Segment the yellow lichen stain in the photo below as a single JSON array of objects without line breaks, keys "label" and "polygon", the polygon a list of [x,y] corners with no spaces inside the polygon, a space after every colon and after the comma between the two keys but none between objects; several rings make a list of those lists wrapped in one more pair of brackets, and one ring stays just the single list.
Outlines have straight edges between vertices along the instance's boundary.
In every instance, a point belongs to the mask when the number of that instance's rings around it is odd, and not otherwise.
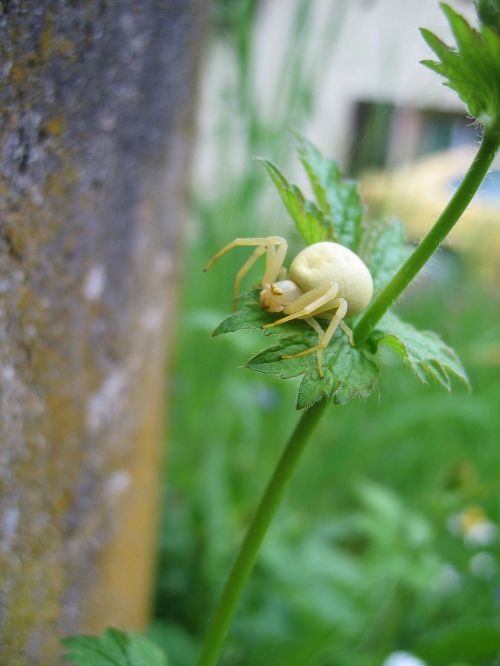
[{"label": "yellow lichen stain", "polygon": [[[23,445],[26,453],[21,452],[9,471],[15,481],[22,510],[16,540],[22,544],[22,554],[0,552],[0,568],[3,580],[16,582],[5,587],[6,611],[0,632],[0,661],[15,666],[27,666],[31,663],[25,655],[26,645],[37,632],[42,640],[36,663],[54,665],[61,650],[57,630],[64,590],[71,584],[64,556],[62,524],[74,504],[74,497],[86,452],[80,444],[85,439],[84,409],[72,392],[75,381],[82,381],[72,364],[71,355],[65,347],[66,337],[71,330],[73,347],[85,346],[83,331],[79,340],[71,320],[72,313],[52,296],[58,292],[71,293],[75,291],[75,276],[68,271],[64,258],[55,255],[40,279],[34,279],[48,243],[52,242],[65,226],[74,197],[76,174],[68,152],[56,145],[54,153],[60,157],[60,169],[53,172],[42,190],[46,203],[42,208],[34,205],[29,197],[22,197],[18,208],[4,210],[3,219],[26,280],[11,295],[16,298],[12,313],[12,325],[19,329],[18,345],[22,353],[16,363],[17,373],[26,389],[23,399]],[[89,369],[85,368],[81,394],[85,394]],[[55,130],[61,126],[56,117]]]},{"label": "yellow lichen stain", "polygon": [[129,476],[130,482],[117,503],[114,522],[110,527],[107,542],[102,550],[98,564],[98,574],[93,588],[88,590],[85,612],[85,627],[87,632],[101,632],[107,625],[125,626],[138,631],[144,630],[149,622],[153,586],[155,541],[158,527],[158,515],[161,460],[160,446],[163,417],[163,378],[156,368],[144,368],[137,386],[148,387],[146,400],[141,390],[135,391],[129,398],[134,406],[138,421],[136,429],[129,434],[127,459],[120,465]]},{"label": "yellow lichen stain", "polygon": [[39,40],[38,47],[41,58],[44,61],[48,60],[55,52],[66,57],[70,58],[75,55],[75,47],[72,41],[64,37],[60,37],[56,36],[54,28],[53,18],[50,15],[47,19],[46,23]]},{"label": "yellow lichen stain", "polygon": [[47,19],[45,26],[40,37],[38,46],[40,55],[43,60],[47,60],[50,56],[54,48],[54,32],[53,19],[49,16]]},{"label": "yellow lichen stain", "polygon": [[66,38],[58,38],[56,45],[58,52],[62,55],[72,59],[75,55],[75,47],[74,43],[70,40]]},{"label": "yellow lichen stain", "polygon": [[24,63],[20,62],[16,62],[11,67],[8,75],[9,79],[15,84],[19,84],[23,82],[28,78],[30,70]]},{"label": "yellow lichen stain", "polygon": [[[74,168],[68,164],[68,160],[61,158],[62,166],[67,165],[68,171],[63,174],[59,171],[49,173],[45,181],[44,195],[49,197],[64,198],[70,196],[72,183],[76,177],[76,172]],[[62,157],[61,153],[58,153],[57,157]]]},{"label": "yellow lichen stain", "polygon": [[[68,331],[72,331],[72,351],[88,346],[84,331],[72,329],[71,312],[58,306],[47,309],[40,301],[40,292],[29,284],[21,286],[16,304],[23,346],[30,351],[26,364],[21,369],[25,383],[34,393],[43,397],[43,411],[24,419],[24,443],[29,456],[22,456],[11,472],[19,489],[19,500],[27,517],[20,522],[19,542],[23,544],[22,558],[5,558],[1,565],[5,580],[16,580],[16,585],[8,593],[8,611],[0,631],[0,655],[11,665],[27,666],[32,662],[23,656],[30,635],[38,631],[44,640],[35,663],[55,665],[60,649],[57,626],[64,592],[73,583],[71,576],[80,575],[69,566],[65,554],[63,525],[66,517],[74,511],[76,491],[85,468],[88,451],[84,445],[86,434],[84,408],[81,398],[87,391],[86,383],[91,369],[86,367],[83,378],[73,367],[73,358],[65,343]],[[42,292],[49,293],[62,281],[62,290],[74,289],[70,276],[64,275],[63,266],[56,257],[51,283],[37,285]],[[31,410],[28,396],[23,404],[29,415],[37,413],[36,405]]]},{"label": "yellow lichen stain", "polygon": [[58,171],[49,175],[44,186],[40,191],[44,202],[51,202],[42,206],[33,203],[29,196],[25,198],[21,207],[3,213],[3,221],[9,237],[14,254],[18,257],[22,267],[29,267],[33,253],[37,253],[45,244],[53,241],[59,232],[67,214],[65,208],[69,209],[70,191],[70,185],[65,178],[71,179],[73,171],[68,165],[68,174],[62,174]]},{"label": "yellow lichen stain", "polygon": [[[55,111],[54,116],[45,120],[45,128],[54,139],[47,147],[56,159],[54,169],[39,187],[44,203],[36,206],[27,194],[19,197],[17,208],[10,207],[7,201],[9,180],[2,175],[0,185],[2,220],[9,232],[13,249],[18,258],[6,257],[16,271],[22,271],[23,283],[16,284],[9,296],[13,303],[9,318],[18,352],[15,363],[17,378],[26,388],[18,409],[22,412],[22,450],[17,452],[8,472],[14,482],[20,509],[19,523],[11,553],[0,550],[0,567],[5,610],[0,629],[0,662],[14,666],[27,666],[32,663],[58,664],[61,651],[58,633],[65,594],[80,573],[68,566],[68,544],[64,524],[75,509],[75,496],[89,459],[85,418],[85,395],[99,385],[101,377],[88,331],[94,322],[87,320],[82,331],[76,329],[74,311],[56,298],[58,294],[73,294],[78,301],[80,289],[77,276],[69,270],[67,259],[52,252],[50,246],[67,227],[74,209],[79,207],[78,197],[79,165],[64,140],[65,120]],[[42,85],[40,71],[47,59],[57,53],[70,57],[74,51],[70,40],[56,38],[50,24],[45,30],[35,52],[16,56],[8,74],[8,83],[17,94],[30,88],[23,102],[23,109],[36,109],[36,101]],[[26,656],[26,647],[35,635],[40,637],[40,651],[32,658]],[[15,109],[8,106],[9,129],[15,131],[20,124]],[[75,358],[83,358],[82,366],[75,367]],[[72,348],[68,349],[67,340],[70,335]],[[89,528],[89,538],[96,538]]]},{"label": "yellow lichen stain", "polygon": [[[149,621],[153,582],[155,542],[158,532],[158,516],[161,463],[161,444],[163,437],[165,378],[163,371],[164,363],[164,346],[157,336],[148,347],[148,353],[144,352],[144,332],[141,326],[141,306],[136,302],[136,320],[132,319],[128,328],[128,358],[142,359],[133,380],[128,383],[127,402],[133,407],[134,423],[122,436],[121,460],[111,461],[110,474],[117,469],[127,473],[128,485],[115,501],[113,522],[108,533],[108,537],[99,559],[97,577],[86,599],[86,630],[91,633],[100,631],[108,625],[126,626],[139,631],[144,629]],[[138,223],[151,229],[148,245],[138,259],[138,266],[150,266],[156,250],[154,220],[158,219],[163,201],[151,195],[138,208]],[[136,283],[140,294],[160,289],[157,280],[149,271],[137,270]]]},{"label": "yellow lichen stain", "polygon": [[65,128],[66,123],[64,118],[59,116],[60,117],[53,117],[47,120],[44,126],[48,133],[53,136],[60,136]]},{"label": "yellow lichen stain", "polygon": [[[46,63],[55,55],[60,55],[70,61],[74,59],[76,55],[76,51],[75,44],[69,39],[65,37],[59,37],[55,34],[53,18],[49,16],[42,32],[33,52],[25,53],[14,55],[12,65],[9,70],[8,75],[8,80],[15,86],[19,86],[25,82],[29,81],[30,86],[36,86],[39,82],[40,68]],[[16,30],[10,25],[11,39],[16,43],[20,38]]]},{"label": "yellow lichen stain", "polygon": [[[41,355],[37,340],[30,341],[25,334],[23,343],[30,352],[25,364],[17,368],[28,390],[22,404],[26,415],[23,422],[24,447],[28,455],[20,455],[15,465],[11,466],[10,472],[16,483],[19,504],[22,512],[19,522],[17,540],[22,546],[22,551],[4,555],[0,566],[5,581],[15,581],[15,586],[8,585],[5,590],[7,609],[0,632],[2,663],[18,666],[28,666],[31,662],[26,655],[26,646],[31,636],[38,632],[43,638],[35,663],[55,663],[54,656],[59,650],[57,638],[57,620],[60,610],[60,600],[63,594],[65,573],[62,560],[54,555],[61,552],[60,515],[52,493],[60,484],[60,474],[53,474],[50,470],[51,461],[40,450],[41,439],[50,446],[46,426],[54,415],[44,410],[41,414],[37,405],[36,392],[44,383],[43,370],[35,367]],[[19,308],[29,322],[35,321],[41,331],[47,316],[40,308],[39,299],[26,287],[19,301]]]}]

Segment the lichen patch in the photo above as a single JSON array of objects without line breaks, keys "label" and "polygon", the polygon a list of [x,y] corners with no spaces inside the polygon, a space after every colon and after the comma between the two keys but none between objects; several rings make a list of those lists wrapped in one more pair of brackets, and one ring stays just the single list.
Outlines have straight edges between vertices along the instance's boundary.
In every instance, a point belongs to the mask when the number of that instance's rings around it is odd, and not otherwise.
[{"label": "lichen patch", "polygon": [[90,268],[84,280],[82,290],[83,297],[89,301],[97,301],[101,296],[104,290],[106,283],[106,271],[104,266],[96,264]]}]

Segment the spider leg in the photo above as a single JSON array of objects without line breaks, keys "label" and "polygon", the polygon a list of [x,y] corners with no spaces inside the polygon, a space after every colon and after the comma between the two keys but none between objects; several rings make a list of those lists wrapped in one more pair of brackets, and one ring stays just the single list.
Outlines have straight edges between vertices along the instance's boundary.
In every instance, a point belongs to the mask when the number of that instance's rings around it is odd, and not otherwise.
[{"label": "spider leg", "polygon": [[276,245],[285,247],[285,254],[286,254],[287,241],[281,237],[275,236],[270,237],[244,238],[239,238],[235,239],[220,250],[212,257],[203,270],[206,271],[219,259],[225,254],[236,247],[243,246],[263,246],[267,248]]},{"label": "spider leg", "polygon": [[[310,318],[306,318],[304,321],[312,327],[318,334],[320,341],[324,334],[323,330],[317,321],[317,320],[312,317]],[[323,350],[321,349],[317,351],[317,363],[318,371],[320,378],[324,377],[322,362]]]},{"label": "spider leg", "polygon": [[[293,319],[300,318],[305,318],[313,314],[316,310],[325,305],[337,295],[339,289],[338,284],[334,283],[327,287],[318,287],[307,292],[291,303],[287,308],[288,311],[292,310],[292,313],[271,323],[264,325],[263,328],[268,328],[285,323]],[[294,310],[297,306],[301,309]]]},{"label": "spider leg", "polygon": [[353,333],[352,329],[342,320],[341,320],[339,324],[342,329],[347,336],[349,341],[350,345],[354,347],[355,345]]},{"label": "spider leg", "polygon": [[338,305],[337,310],[320,341],[319,344],[305,350],[292,355],[285,355],[281,357],[285,359],[294,358],[305,356],[315,352],[317,352],[326,348],[333,336],[337,328],[347,313],[348,305],[346,300],[340,297],[335,304]]},{"label": "spider leg", "polygon": [[324,334],[324,332],[320,325],[316,319],[312,317],[309,317],[304,320],[307,324],[313,328],[318,334],[321,338]]},{"label": "spider leg", "polygon": [[241,282],[243,278],[247,273],[253,265],[259,258],[261,256],[266,253],[267,248],[264,246],[258,246],[249,258],[240,269],[237,273],[235,279],[233,293],[233,310],[235,310],[239,294]]},{"label": "spider leg", "polygon": [[266,258],[266,268],[261,283],[263,285],[271,284],[275,282],[283,268],[283,264],[287,251],[287,243],[281,238],[281,244],[275,243],[268,246],[268,250]]},{"label": "spider leg", "polygon": [[233,291],[233,310],[235,309],[240,289],[241,282],[243,278],[260,256],[266,254],[266,266],[263,278],[261,284],[270,284],[274,282],[279,274],[283,269],[283,263],[287,250],[287,241],[281,237],[273,236],[271,237],[245,238],[237,238],[217,252],[207,264],[203,270],[206,271],[219,259],[225,254],[235,247],[244,246],[256,247],[256,249],[236,274]]},{"label": "spider leg", "polygon": [[293,301],[285,306],[285,310],[284,311],[285,315],[290,315],[299,311],[302,311],[305,307],[310,305],[314,301],[315,301],[324,295],[325,291],[325,287],[316,287],[302,294]]}]

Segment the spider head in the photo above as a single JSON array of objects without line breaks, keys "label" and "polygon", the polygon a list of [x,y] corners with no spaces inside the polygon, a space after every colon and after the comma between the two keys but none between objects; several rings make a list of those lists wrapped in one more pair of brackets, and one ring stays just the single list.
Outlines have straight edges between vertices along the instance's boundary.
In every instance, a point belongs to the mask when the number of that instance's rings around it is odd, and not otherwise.
[{"label": "spider head", "polygon": [[303,293],[296,283],[290,280],[281,280],[274,283],[264,285],[260,293],[260,304],[263,309],[270,312],[283,312],[286,306],[299,297]]}]

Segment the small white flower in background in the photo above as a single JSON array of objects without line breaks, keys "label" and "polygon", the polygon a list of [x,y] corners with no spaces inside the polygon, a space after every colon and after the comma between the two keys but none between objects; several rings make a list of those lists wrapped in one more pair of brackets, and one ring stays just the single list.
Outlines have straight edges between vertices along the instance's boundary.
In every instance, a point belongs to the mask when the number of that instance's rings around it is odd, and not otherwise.
[{"label": "small white flower in background", "polygon": [[441,568],[435,582],[435,585],[438,591],[449,593],[457,592],[462,586],[462,578],[460,574],[454,566],[446,562]]},{"label": "small white flower in background", "polygon": [[489,520],[483,508],[479,506],[469,506],[460,513],[449,517],[447,524],[449,531],[456,536],[462,536],[465,542],[470,546],[485,546],[490,544],[496,539],[498,532],[498,528],[496,524]]},{"label": "small white flower in background", "polygon": [[470,506],[461,513],[459,517],[461,531],[466,542],[472,546],[484,546],[493,542],[497,534],[498,528],[493,522],[489,521],[487,516],[482,507],[476,506]]},{"label": "small white flower in background", "polygon": [[474,546],[485,546],[490,544],[495,540],[498,529],[496,525],[489,521],[484,521],[484,522],[473,525],[469,530],[465,536],[465,539],[468,544]]},{"label": "small white flower in background", "polygon": [[476,576],[481,578],[490,579],[494,577],[498,569],[496,560],[493,555],[487,552],[478,552],[470,559],[469,567],[472,573]]},{"label": "small white flower in background", "polygon": [[388,656],[383,663],[382,666],[428,666],[421,659],[410,653],[402,651],[397,651]]}]

